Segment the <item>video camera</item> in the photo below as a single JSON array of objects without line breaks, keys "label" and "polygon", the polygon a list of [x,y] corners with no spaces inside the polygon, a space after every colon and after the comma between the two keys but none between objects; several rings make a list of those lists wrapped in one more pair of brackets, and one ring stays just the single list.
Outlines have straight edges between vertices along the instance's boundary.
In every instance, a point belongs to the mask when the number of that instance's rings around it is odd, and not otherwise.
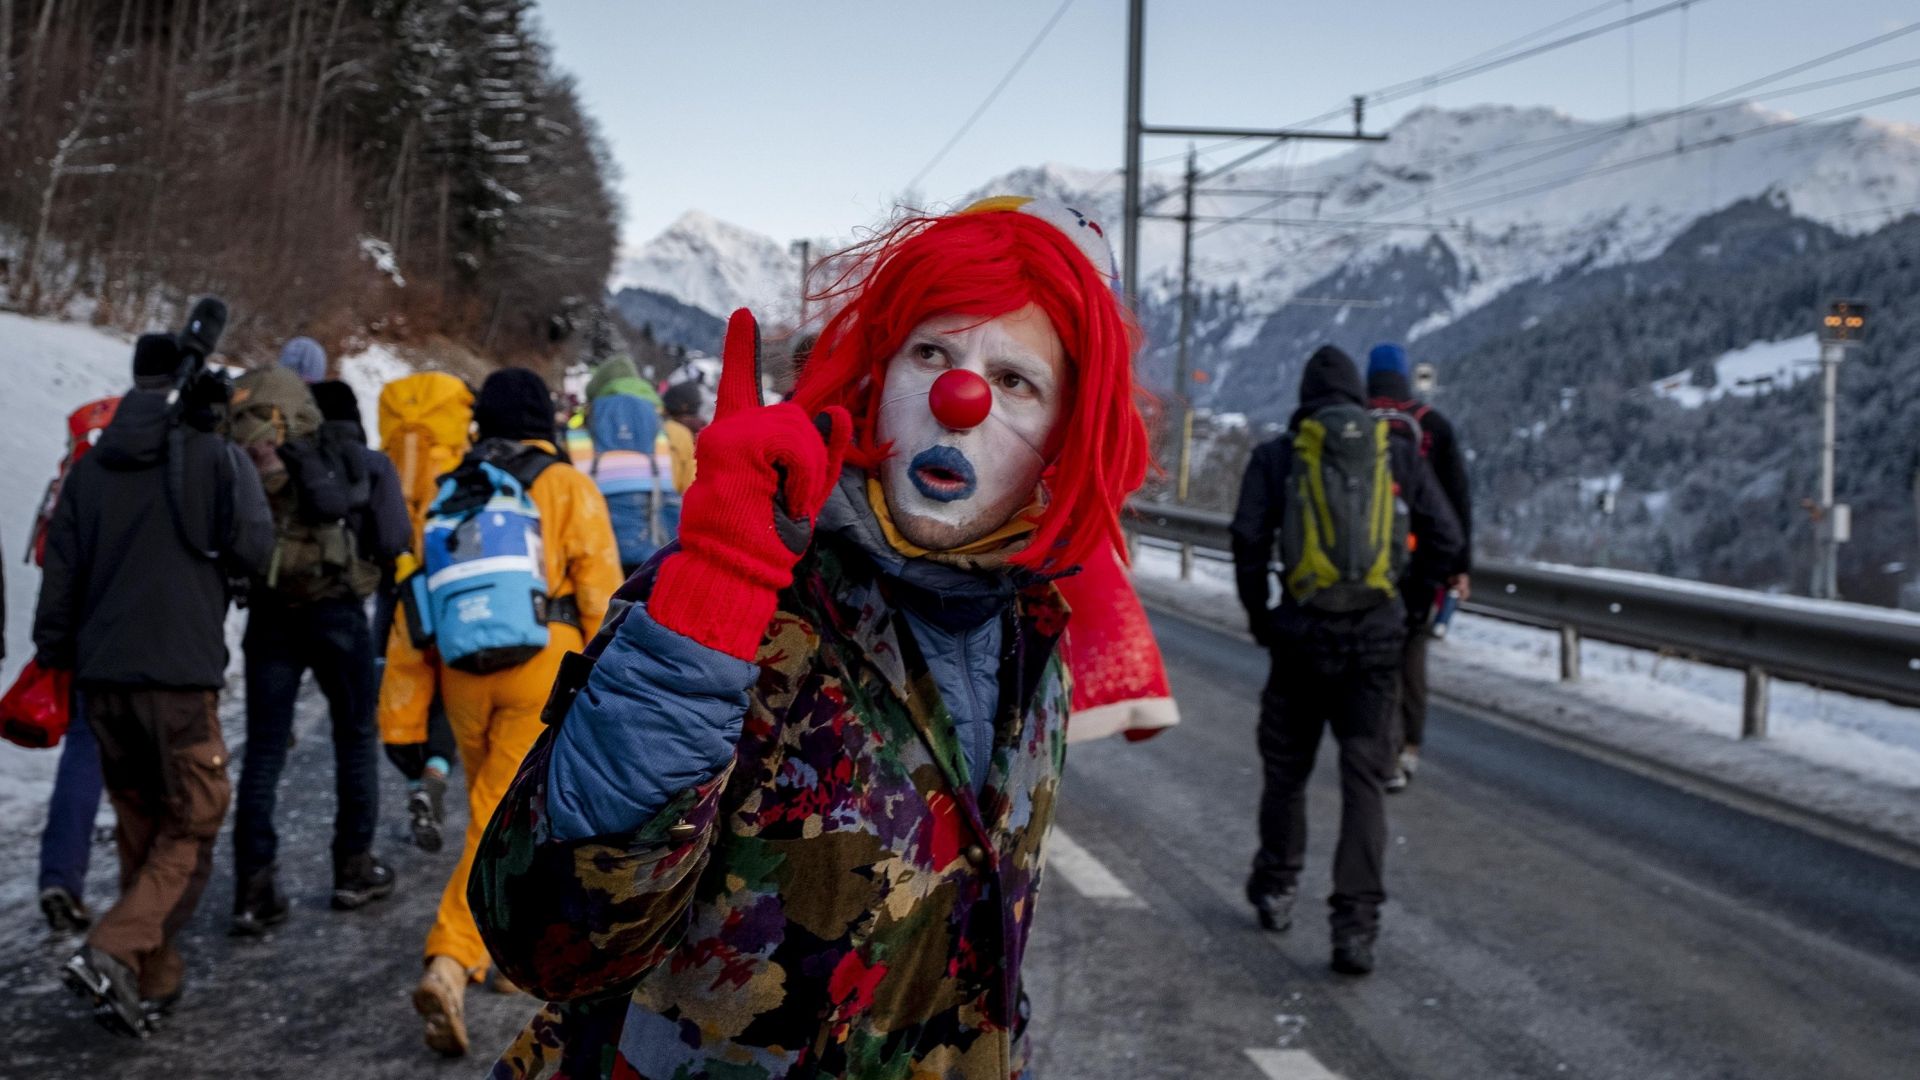
[{"label": "video camera", "polygon": [[209,296],[201,299],[193,307],[184,327],[174,335],[182,359],[175,381],[175,399],[180,421],[199,430],[213,431],[220,422],[231,397],[232,381],[223,371],[209,367],[207,361],[217,349],[228,320],[228,307],[222,299]]}]

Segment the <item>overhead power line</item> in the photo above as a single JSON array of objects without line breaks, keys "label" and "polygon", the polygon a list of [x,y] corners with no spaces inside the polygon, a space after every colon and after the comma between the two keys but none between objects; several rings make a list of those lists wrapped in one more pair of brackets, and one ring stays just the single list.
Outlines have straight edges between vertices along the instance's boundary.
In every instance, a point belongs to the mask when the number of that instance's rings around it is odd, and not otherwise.
[{"label": "overhead power line", "polygon": [[[1371,212],[1377,216],[1389,215],[1430,200],[1436,195],[1459,191],[1504,179],[1523,169],[1621,136],[1630,131],[1693,114],[1708,106],[1723,102],[1735,95],[1750,91],[1903,35],[1920,31],[1920,21],[1833,51],[1811,60],[1779,69],[1731,88],[1708,95],[1688,104],[1638,119],[1633,118],[1588,134],[1582,139],[1507,165],[1498,173],[1487,172],[1430,188],[1393,205]],[[1783,96],[1872,77],[1909,66],[1904,63],[1788,88],[1767,96]]]},{"label": "overhead power line", "polygon": [[[1629,5],[1631,0],[1609,0],[1458,61],[1411,82],[1419,82],[1439,78],[1507,51],[1584,20],[1610,8]],[[1282,141],[1271,140],[1234,162],[1210,170],[1204,175],[1208,178],[1217,177],[1268,152]],[[1350,104],[1288,126],[1295,128],[1304,128],[1347,116],[1351,108]],[[1253,140],[1252,135],[1218,141],[1198,147],[1196,152],[1203,155]],[[1143,166],[1158,166],[1181,160],[1187,155],[1185,150],[1144,161]],[[1101,187],[1119,177],[1123,170],[1116,170],[1101,181]],[[1371,95],[1363,95],[1371,102],[1376,99]]]},{"label": "overhead power line", "polygon": [[939,150],[922,168],[907,185],[909,190],[916,189],[925,178],[965,136],[992,105],[1038,49],[1076,0],[1063,0],[1008,70],[988,93],[978,106]]},{"label": "overhead power line", "polygon": [[[1915,22],[1837,49],[1817,57],[1776,70],[1733,87],[1703,97],[1685,105],[1643,117],[1629,119],[1592,131],[1567,133],[1444,157],[1430,164],[1437,166],[1475,156],[1503,154],[1531,145],[1567,142],[1541,153],[1503,166],[1500,170],[1483,172],[1422,190],[1388,206],[1367,210],[1370,217],[1388,216],[1432,200],[1436,195],[1453,193],[1507,179],[1520,170],[1614,139],[1634,130],[1692,114],[1702,108],[1911,33],[1920,32],[1920,22]],[[1783,96],[1877,76],[1912,65],[1897,64],[1784,89],[1768,96]],[[1250,208],[1244,212],[1251,216],[1272,209],[1272,203]],[[1441,212],[1450,214],[1461,209],[1456,206]]]}]

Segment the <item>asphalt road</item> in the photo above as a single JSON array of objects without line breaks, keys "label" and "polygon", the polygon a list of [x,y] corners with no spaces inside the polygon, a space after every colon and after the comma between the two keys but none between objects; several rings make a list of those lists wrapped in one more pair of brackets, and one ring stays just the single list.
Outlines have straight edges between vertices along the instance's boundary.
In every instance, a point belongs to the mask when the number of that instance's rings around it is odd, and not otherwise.
[{"label": "asphalt road", "polygon": [[[1061,872],[1049,876],[1031,972],[1041,1077],[1262,1077],[1248,1052],[1286,1046],[1344,1078],[1741,1078],[1920,1077],[1920,873],[1550,746],[1502,725],[1442,708],[1433,717],[1419,781],[1389,803],[1388,894],[1376,973],[1358,981],[1330,973],[1323,907],[1339,803],[1329,739],[1310,796],[1310,856],[1294,927],[1283,935],[1259,932],[1240,893],[1252,847],[1258,782],[1253,702],[1266,673],[1265,654],[1241,640],[1170,617],[1154,617],[1185,722],[1148,744],[1102,743],[1073,747],[1059,825],[1146,905],[1082,897]],[[1318,1077],[1309,1064],[1263,1075]]]},{"label": "asphalt road", "polygon": [[[1265,656],[1243,641],[1174,619],[1155,617],[1186,723],[1146,745],[1107,741],[1072,748],[1060,824],[1074,850],[1057,843],[1028,962],[1036,1078],[1475,1078],[1878,1078],[1920,1076],[1920,874],[1589,760],[1484,720],[1443,710],[1432,721],[1426,765],[1414,789],[1390,802],[1392,844],[1379,971],[1359,981],[1330,974],[1320,909],[1338,801],[1328,758],[1315,776],[1309,871],[1295,927],[1284,935],[1259,932],[1238,892],[1251,848],[1258,772],[1251,733]],[[189,997],[165,1031],[141,1045],[106,1037],[60,988],[53,972],[74,943],[47,935],[31,902],[34,832],[17,824],[0,828],[0,1077],[477,1076],[533,1008],[526,999],[469,993],[476,1056],[447,1064],[423,1050],[408,1000],[423,937],[454,853],[424,856],[399,840],[402,785],[388,770],[382,849],[397,866],[402,888],[392,899],[356,914],[326,910],[332,764],[317,700],[308,698],[282,796],[283,880],[295,898],[294,918],[262,942],[224,936],[231,886],[228,839],[221,838],[213,886],[188,932]],[[92,898],[113,895],[111,845],[96,846]]]}]

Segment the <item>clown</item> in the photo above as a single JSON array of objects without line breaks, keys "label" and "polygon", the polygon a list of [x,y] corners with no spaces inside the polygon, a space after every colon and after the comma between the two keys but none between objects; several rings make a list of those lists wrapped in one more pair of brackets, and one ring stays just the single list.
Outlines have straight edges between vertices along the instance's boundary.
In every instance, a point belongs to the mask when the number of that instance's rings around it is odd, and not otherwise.
[{"label": "clown", "polygon": [[1022,1074],[1028,1012],[1019,977],[1063,761],[1070,699],[1061,641],[1068,615],[1052,580],[1121,549],[1118,511],[1147,469],[1146,439],[1130,371],[1137,335],[1111,288],[1112,255],[1092,222],[1061,205],[1009,198],[945,217],[911,219],[855,252],[792,402],[759,404],[756,329],[744,310],[730,322],[716,418],[700,439],[698,479],[685,495],[680,543],[629,582],[620,595],[633,603],[559,676],[549,723],[489,828],[469,882],[475,914],[501,971],[549,1003],[495,1066],[495,1077],[1010,1077]]}]

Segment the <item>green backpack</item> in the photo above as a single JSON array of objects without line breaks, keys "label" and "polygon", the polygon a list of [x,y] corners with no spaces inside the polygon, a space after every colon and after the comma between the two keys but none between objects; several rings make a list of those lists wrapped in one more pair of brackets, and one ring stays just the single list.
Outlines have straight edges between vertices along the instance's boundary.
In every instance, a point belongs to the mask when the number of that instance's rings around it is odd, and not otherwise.
[{"label": "green backpack", "polygon": [[1281,548],[1286,592],[1300,605],[1328,613],[1363,611],[1396,598],[1396,584],[1408,558],[1409,515],[1392,477],[1389,455],[1389,424],[1357,405],[1332,405],[1301,421],[1293,443],[1293,461],[1285,489]]}]

